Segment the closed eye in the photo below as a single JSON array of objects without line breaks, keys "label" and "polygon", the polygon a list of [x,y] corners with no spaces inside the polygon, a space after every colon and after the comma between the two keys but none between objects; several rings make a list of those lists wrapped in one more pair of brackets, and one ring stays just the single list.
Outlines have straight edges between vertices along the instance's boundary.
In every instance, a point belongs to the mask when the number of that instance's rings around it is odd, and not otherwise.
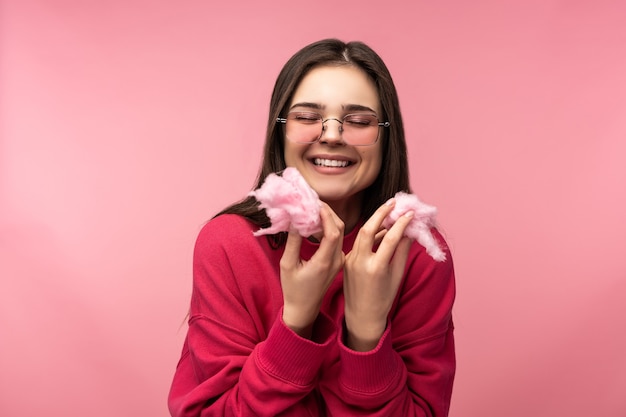
[{"label": "closed eye", "polygon": [[287,118],[290,120],[296,121],[300,123],[313,124],[321,122],[322,118],[320,114],[309,112],[292,112],[288,114]]},{"label": "closed eye", "polygon": [[367,114],[351,114],[345,116],[343,122],[357,128],[361,127],[378,126],[378,120],[375,115]]}]

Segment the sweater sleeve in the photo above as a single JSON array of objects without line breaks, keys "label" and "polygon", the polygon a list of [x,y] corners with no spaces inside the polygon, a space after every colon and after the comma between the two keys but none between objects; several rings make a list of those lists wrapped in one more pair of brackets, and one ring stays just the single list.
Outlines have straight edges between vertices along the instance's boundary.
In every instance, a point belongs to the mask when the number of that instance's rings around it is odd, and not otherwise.
[{"label": "sweater sleeve", "polygon": [[215,239],[216,233],[224,233],[214,225],[205,227],[198,237],[194,254],[193,289],[188,332],[170,391],[168,405],[172,416],[249,416],[304,415],[305,410],[317,407],[313,392],[321,363],[331,345],[335,343],[337,331],[334,321],[321,314],[314,324],[314,341],[302,338],[288,328],[281,320],[281,299],[279,281],[265,255],[254,245],[259,241],[251,236],[251,230],[247,228],[241,233],[234,232],[230,223],[228,232]]},{"label": "sweater sleeve", "polygon": [[[455,281],[451,255],[446,248],[446,262],[435,262],[418,244],[414,243],[407,265],[404,280],[389,317],[388,325],[377,346],[371,352],[354,352],[341,343],[343,336],[339,334],[340,354],[340,364],[335,387],[330,387],[327,395],[330,408],[345,410],[343,415],[444,417],[448,414],[456,365],[453,334],[452,309],[455,296]],[[437,234],[442,244],[443,239]]]}]

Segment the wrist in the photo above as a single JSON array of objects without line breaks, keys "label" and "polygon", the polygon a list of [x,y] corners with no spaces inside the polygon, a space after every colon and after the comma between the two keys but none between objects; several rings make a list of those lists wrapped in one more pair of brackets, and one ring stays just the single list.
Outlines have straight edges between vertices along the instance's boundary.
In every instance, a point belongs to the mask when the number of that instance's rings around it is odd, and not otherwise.
[{"label": "wrist", "polygon": [[285,306],[283,309],[282,320],[285,325],[290,329],[301,337],[308,339],[312,338],[314,322],[318,313],[312,314],[313,313],[303,314],[299,311],[290,309]]},{"label": "wrist", "polygon": [[363,323],[356,323],[352,324],[347,318],[344,321],[344,333],[343,342],[345,346],[355,351],[364,352],[373,350],[378,344],[386,328],[386,323],[369,324],[364,326]]}]

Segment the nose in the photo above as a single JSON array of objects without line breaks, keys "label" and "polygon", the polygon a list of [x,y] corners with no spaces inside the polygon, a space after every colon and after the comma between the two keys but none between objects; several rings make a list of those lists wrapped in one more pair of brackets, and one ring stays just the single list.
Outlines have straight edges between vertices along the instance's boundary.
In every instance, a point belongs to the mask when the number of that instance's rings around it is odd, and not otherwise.
[{"label": "nose", "polygon": [[[322,121],[322,134],[320,138],[320,142],[341,142],[342,140],[343,124],[341,120],[334,118],[330,118]],[[332,121],[338,123],[327,123]],[[336,127],[331,126],[336,124]]]}]

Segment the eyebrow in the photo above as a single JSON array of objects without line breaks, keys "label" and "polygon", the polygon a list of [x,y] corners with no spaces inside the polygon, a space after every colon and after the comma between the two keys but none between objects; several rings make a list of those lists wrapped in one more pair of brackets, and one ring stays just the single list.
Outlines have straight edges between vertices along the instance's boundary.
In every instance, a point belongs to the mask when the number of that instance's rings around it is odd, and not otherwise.
[{"label": "eyebrow", "polygon": [[[344,111],[368,111],[373,113],[377,113],[373,109],[367,106],[356,104],[349,104],[341,106]],[[290,110],[297,107],[304,107],[317,110],[323,110],[326,106],[319,103],[307,102],[299,102],[301,103],[296,103],[291,106]]]}]

